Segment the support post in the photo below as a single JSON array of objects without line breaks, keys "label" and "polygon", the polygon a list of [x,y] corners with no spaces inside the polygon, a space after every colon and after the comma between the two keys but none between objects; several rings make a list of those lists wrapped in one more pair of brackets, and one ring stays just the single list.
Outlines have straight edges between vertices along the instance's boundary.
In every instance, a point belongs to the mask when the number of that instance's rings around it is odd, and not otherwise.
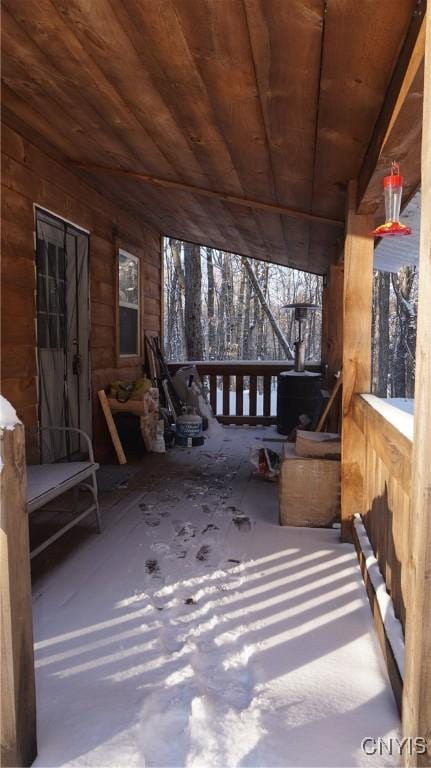
[{"label": "support post", "polygon": [[[342,265],[330,265],[327,277],[327,284],[323,291],[322,304],[322,360],[325,371],[325,384],[332,392],[336,383],[335,374],[342,369],[343,343],[343,306],[344,272]],[[336,402],[329,413],[327,424],[328,432],[338,432],[340,428],[340,410],[338,397]]]},{"label": "support post", "polygon": [[431,221],[429,215],[431,208],[431,14],[427,14],[426,25],[425,63],[421,172],[422,209],[420,240],[418,317],[417,330],[414,435],[412,465],[412,484],[409,533],[409,549],[410,555],[407,572],[406,653],[403,705],[403,735],[424,739],[427,745],[425,754],[418,754],[417,749],[403,752],[405,766],[431,766],[431,441],[431,312],[430,297],[431,275]]},{"label": "support post", "polygon": [[30,766],[36,757],[36,715],[30,565],[28,522],[26,507],[26,481],[24,428],[21,422],[0,428],[1,482],[0,577],[1,603],[1,758],[1,766]]},{"label": "support post", "polygon": [[342,437],[341,492],[341,537],[343,541],[352,541],[351,531],[352,519],[355,513],[363,511],[363,498],[364,458],[357,427],[351,415],[352,400],[355,393],[369,393],[371,382],[371,339],[372,291],[374,239],[368,235],[373,226],[372,216],[356,214],[356,182],[349,182],[344,253],[343,347]]}]

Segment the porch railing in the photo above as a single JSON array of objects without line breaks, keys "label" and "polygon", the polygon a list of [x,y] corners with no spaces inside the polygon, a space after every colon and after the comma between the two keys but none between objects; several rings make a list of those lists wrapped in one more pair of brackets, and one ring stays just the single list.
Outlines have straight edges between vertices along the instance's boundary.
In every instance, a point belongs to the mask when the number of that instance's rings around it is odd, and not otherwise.
[{"label": "porch railing", "polygon": [[388,591],[393,601],[395,613],[405,629],[407,565],[409,554],[409,508],[411,487],[412,426],[413,417],[388,406],[386,402],[368,394],[354,397],[352,414],[358,430],[358,440],[362,440],[363,469],[363,486],[364,492],[362,518]]},{"label": "porch railing", "polygon": [[[293,369],[293,361],[196,361],[191,363],[179,362],[169,363],[169,368],[172,374],[184,365],[195,365],[200,376],[208,388],[211,407],[217,418],[223,424],[246,425],[268,425],[276,423],[276,378],[283,371]],[[322,370],[320,364],[312,363],[306,363],[307,370],[318,371]]]}]

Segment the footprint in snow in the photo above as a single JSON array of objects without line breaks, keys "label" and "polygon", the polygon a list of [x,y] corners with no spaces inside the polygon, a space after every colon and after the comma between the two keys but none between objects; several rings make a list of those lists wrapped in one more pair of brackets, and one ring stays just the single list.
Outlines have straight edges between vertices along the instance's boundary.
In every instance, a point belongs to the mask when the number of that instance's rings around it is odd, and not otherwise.
[{"label": "footprint in snow", "polygon": [[219,529],[219,527],[217,525],[210,523],[202,530],[201,535],[203,535],[209,532],[214,531],[218,531]]},{"label": "footprint in snow", "polygon": [[200,561],[206,561],[208,558],[211,552],[211,547],[207,545],[203,545],[198,551],[196,555],[196,559]]},{"label": "footprint in snow", "polygon": [[233,516],[232,520],[237,529],[241,531],[247,531],[251,530],[251,522],[249,517],[245,515],[241,514],[237,514]]},{"label": "footprint in snow", "polygon": [[160,567],[157,560],[148,559],[145,563],[145,570],[147,574],[151,575],[156,578],[160,577]]},{"label": "footprint in snow", "polygon": [[140,502],[139,505],[140,510],[148,514],[150,511],[153,505],[150,505],[145,502]]},{"label": "footprint in snow", "polygon": [[150,527],[156,527],[160,525],[160,520],[161,519],[157,518],[148,517],[144,519],[145,524]]},{"label": "footprint in snow", "polygon": [[173,525],[176,532],[177,537],[182,538],[183,542],[187,542],[194,538],[196,534],[196,529],[194,525],[189,522],[185,522],[180,520],[175,520],[177,521],[173,521]]}]

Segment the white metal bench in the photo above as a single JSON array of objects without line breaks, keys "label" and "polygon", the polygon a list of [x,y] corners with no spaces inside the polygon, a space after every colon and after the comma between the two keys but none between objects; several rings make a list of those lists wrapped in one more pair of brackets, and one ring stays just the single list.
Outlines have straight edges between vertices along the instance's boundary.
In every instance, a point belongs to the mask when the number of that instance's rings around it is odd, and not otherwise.
[{"label": "white metal bench", "polygon": [[78,491],[80,489],[90,492],[91,502],[70,521],[37,547],[30,552],[30,557],[33,558],[88,515],[94,513],[99,534],[102,530],[102,526],[98,500],[98,494],[96,474],[99,464],[95,462],[91,441],[87,434],[81,430],[74,428],[52,427],[40,429],[52,431],[78,432],[87,445],[89,460],[31,465],[27,465],[27,507],[29,514],[39,509],[71,489],[75,490],[72,512],[78,504]]}]

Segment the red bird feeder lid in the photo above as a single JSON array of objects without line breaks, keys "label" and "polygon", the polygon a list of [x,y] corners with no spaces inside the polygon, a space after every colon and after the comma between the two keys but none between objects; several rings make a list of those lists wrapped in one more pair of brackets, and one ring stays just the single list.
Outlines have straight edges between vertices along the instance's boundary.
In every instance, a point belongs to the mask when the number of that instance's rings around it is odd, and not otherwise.
[{"label": "red bird feeder lid", "polygon": [[401,223],[399,219],[402,197],[403,184],[404,180],[402,175],[399,172],[399,164],[396,162],[392,162],[390,175],[384,177],[383,183],[385,196],[385,201],[386,221],[370,233],[374,237],[409,235],[411,234],[411,228]]},{"label": "red bird feeder lid", "polygon": [[383,178],[383,184],[384,188],[391,187],[403,187],[404,177],[399,174],[392,174]]}]

